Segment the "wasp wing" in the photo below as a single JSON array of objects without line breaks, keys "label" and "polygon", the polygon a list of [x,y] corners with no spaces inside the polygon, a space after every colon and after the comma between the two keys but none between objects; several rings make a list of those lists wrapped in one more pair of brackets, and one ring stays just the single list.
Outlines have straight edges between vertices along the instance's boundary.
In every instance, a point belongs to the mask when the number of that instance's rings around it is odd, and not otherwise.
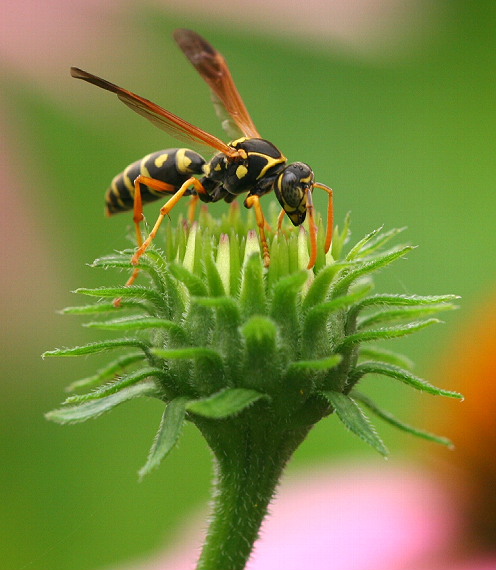
[{"label": "wasp wing", "polygon": [[221,124],[222,128],[232,142],[233,141],[239,139],[247,135],[242,130],[229,113],[220,98],[211,89],[211,100],[214,107],[215,113]]},{"label": "wasp wing", "polygon": [[235,150],[216,137],[193,125],[156,104],[144,98],[99,77],[75,67],[71,67],[71,73],[72,77],[79,78],[111,92],[115,93],[121,101],[134,111],[147,119],[161,129],[169,133],[176,138],[190,142],[201,143],[211,147],[230,156],[236,154]]},{"label": "wasp wing", "polygon": [[186,29],[179,29],[174,31],[174,37],[179,46],[186,56],[210,87],[213,93],[212,97],[217,114],[223,122],[223,126],[228,134],[240,132],[233,127],[231,117],[244,136],[261,138],[237,89],[225,59],[211,44],[194,31]]}]

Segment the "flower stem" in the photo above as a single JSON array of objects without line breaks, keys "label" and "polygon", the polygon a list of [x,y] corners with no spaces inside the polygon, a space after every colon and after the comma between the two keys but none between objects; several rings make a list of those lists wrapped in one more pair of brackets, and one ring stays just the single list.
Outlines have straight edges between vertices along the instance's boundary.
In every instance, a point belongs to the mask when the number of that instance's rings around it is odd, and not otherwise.
[{"label": "flower stem", "polygon": [[264,422],[264,427],[245,424],[243,429],[235,428],[231,422],[227,422],[220,434],[218,429],[212,438],[211,430],[202,430],[216,456],[216,489],[212,516],[205,543],[196,570],[243,570],[247,562],[272,499],[284,468],[291,455],[307,434],[309,427],[289,433],[272,429]]}]

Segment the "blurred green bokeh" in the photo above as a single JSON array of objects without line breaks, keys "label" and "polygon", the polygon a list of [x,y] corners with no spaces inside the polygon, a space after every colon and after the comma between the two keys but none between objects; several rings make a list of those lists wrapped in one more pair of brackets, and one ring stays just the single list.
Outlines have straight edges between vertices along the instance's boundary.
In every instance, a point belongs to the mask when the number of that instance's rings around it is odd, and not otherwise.
[{"label": "blurred green bokeh", "polygon": [[[261,132],[282,149],[287,158],[311,163],[318,180],[334,188],[338,224],[350,209],[355,238],[383,224],[386,228],[408,226],[404,239],[421,246],[410,258],[379,277],[378,290],[424,294],[460,293],[464,310],[446,316],[447,326],[431,328],[399,347],[416,360],[418,375],[425,375],[483,293],[494,288],[494,250],[496,96],[494,11],[492,3],[453,3],[435,38],[409,57],[381,62],[361,60],[289,39],[283,41],[249,30],[238,34],[209,22],[180,19],[146,10],[129,23],[130,42],[140,42],[140,55],[146,47],[147,61],[132,59],[132,46],[127,46],[122,59],[129,67],[113,71],[102,61],[97,73],[146,96],[209,131],[223,136],[209,102],[208,90],[172,43],[172,29],[185,25],[201,32],[227,56],[240,90]],[[127,246],[126,233],[131,227],[131,216],[102,217],[102,195],[110,179],[126,165],[149,152],[177,144],[104,93],[80,84],[80,99],[69,99],[62,104],[19,76],[7,76],[2,88],[11,122],[30,166],[22,176],[31,182],[28,200],[37,210],[37,229],[53,252],[43,261],[59,284],[58,291],[42,288],[33,269],[33,295],[48,313],[20,314],[13,333],[6,322],[2,334],[10,348],[3,359],[0,446],[4,468],[0,472],[0,519],[1,569],[72,570],[98,568],[144,555],[174,539],[174,529],[208,499],[211,474],[210,456],[204,443],[190,425],[180,446],[158,471],[138,485],[136,472],[143,463],[162,413],[155,401],[132,403],[90,424],[62,428],[44,421],[43,413],[59,404],[66,384],[93,371],[105,359],[40,361],[38,356],[43,350],[91,341],[95,333],[81,328],[76,318],[54,315],[55,310],[80,301],[67,292],[79,286],[96,286],[125,280],[124,275],[107,274],[84,266],[96,257]],[[297,454],[293,468],[350,454],[380,461],[331,419],[320,424]],[[429,427],[429,416],[422,416],[423,401],[397,387],[371,379],[366,384],[370,392],[383,392],[377,399],[407,420]],[[377,425],[396,456],[413,445],[409,439]],[[316,195],[317,207],[325,209],[325,196]],[[155,205],[146,207],[149,220],[155,216]],[[453,402],[439,401],[436,414]],[[446,377],[442,387],[456,389]]]}]

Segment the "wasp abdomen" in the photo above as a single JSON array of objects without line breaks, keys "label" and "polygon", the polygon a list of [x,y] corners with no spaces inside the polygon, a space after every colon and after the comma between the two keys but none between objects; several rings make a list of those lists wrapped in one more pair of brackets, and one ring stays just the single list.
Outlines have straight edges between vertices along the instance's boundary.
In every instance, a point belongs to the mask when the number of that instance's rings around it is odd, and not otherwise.
[{"label": "wasp abdomen", "polygon": [[[193,175],[199,175],[203,173],[204,158],[194,151],[183,148],[173,148],[159,151],[148,155],[141,159],[131,164],[121,173],[114,178],[105,195],[106,210],[108,215],[131,210],[134,206],[135,180],[140,175],[167,183],[174,188],[171,193],[177,191],[184,182]],[[164,197],[164,192],[160,192],[142,184],[141,193],[143,203],[148,203]],[[192,194],[193,190],[187,190],[184,195]]]}]

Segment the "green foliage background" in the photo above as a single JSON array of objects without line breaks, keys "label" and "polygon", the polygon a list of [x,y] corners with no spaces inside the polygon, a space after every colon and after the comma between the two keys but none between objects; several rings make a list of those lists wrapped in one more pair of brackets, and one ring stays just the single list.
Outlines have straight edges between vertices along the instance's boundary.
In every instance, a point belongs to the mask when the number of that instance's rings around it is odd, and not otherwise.
[{"label": "green foliage background", "polygon": [[[171,41],[171,31],[183,25],[198,30],[227,55],[240,90],[260,130],[291,159],[311,163],[318,180],[334,188],[338,224],[350,209],[355,239],[382,224],[387,228],[408,225],[407,239],[421,247],[379,279],[378,291],[426,294],[462,294],[463,310],[446,316],[447,327],[430,329],[399,347],[418,362],[417,374],[454,391],[449,378],[429,378],[428,371],[472,310],[494,286],[494,225],[496,164],[494,158],[496,119],[494,3],[454,2],[435,39],[407,58],[382,63],[353,59],[333,51],[250,31],[238,32],[203,21],[138,9],[130,26],[130,42],[140,43],[135,62],[128,45],[120,69],[109,68],[102,57],[100,68],[91,70],[150,98],[205,129],[221,136],[205,87]],[[23,178],[30,182],[28,200],[38,213],[36,230],[51,247],[51,256],[31,262],[32,293],[44,310],[34,314],[19,314],[17,322],[3,325],[6,350],[0,362],[2,382],[0,447],[3,467],[0,471],[0,569],[88,570],[142,555],[173,540],[175,528],[208,499],[211,473],[210,455],[196,431],[189,425],[180,448],[142,484],[137,483],[137,470],[143,463],[163,408],[157,401],[135,402],[89,424],[62,428],[45,421],[42,414],[59,403],[64,385],[96,369],[99,359],[41,361],[38,355],[46,349],[90,342],[95,333],[80,328],[77,319],[53,314],[58,308],[77,303],[69,290],[119,282],[125,275],[97,272],[84,266],[98,256],[129,246],[124,236],[132,217],[103,218],[102,195],[111,177],[136,158],[176,143],[103,93],[82,84],[69,84],[68,66],[85,64],[68,60],[65,82],[71,94],[62,104],[16,74],[6,73],[1,89],[10,119],[10,132],[16,132]],[[292,469],[349,455],[380,461],[331,419],[318,426],[298,453]],[[375,386],[383,405],[415,423],[430,428],[423,398],[410,395],[406,403],[403,390],[382,381]],[[412,442],[380,425],[381,432],[397,457],[413,449]],[[46,289],[37,280],[38,265],[49,266],[59,287]],[[427,444],[413,444],[418,457],[431,452]],[[435,407],[436,414],[454,403],[441,401]],[[325,209],[325,196],[316,194],[317,207]],[[16,248],[14,236],[3,248]],[[148,218],[155,216],[154,206],[147,207]]]}]

